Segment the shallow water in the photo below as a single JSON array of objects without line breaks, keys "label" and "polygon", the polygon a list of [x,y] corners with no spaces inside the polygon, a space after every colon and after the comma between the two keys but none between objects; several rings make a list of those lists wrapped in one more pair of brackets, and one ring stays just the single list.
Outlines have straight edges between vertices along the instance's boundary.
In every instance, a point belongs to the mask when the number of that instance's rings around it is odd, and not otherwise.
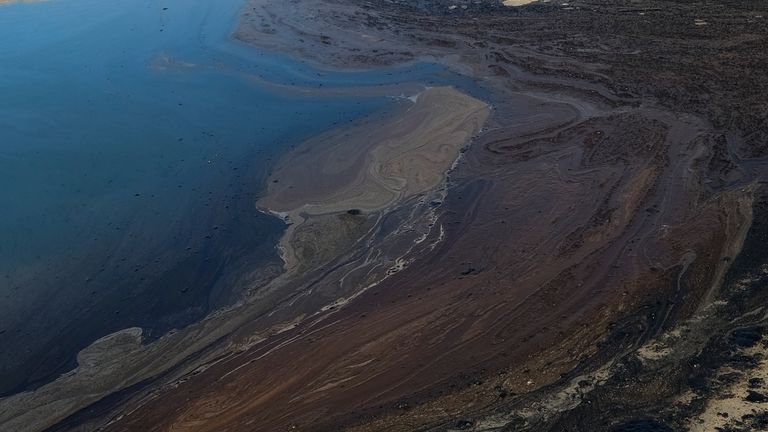
[{"label": "shallow water", "polygon": [[258,213],[253,205],[270,165],[281,152],[314,133],[391,106],[392,98],[282,94],[268,83],[314,87],[353,87],[405,82],[453,82],[456,78],[434,65],[422,64],[376,72],[341,73],[321,70],[284,56],[257,50],[229,39],[242,0],[56,0],[47,2],[11,3],[0,6],[0,225],[0,396],[36,386],[73,367],[76,352],[97,338],[125,327],[142,326],[151,337],[185,325],[234,300],[244,270],[278,260],[274,246],[284,227],[278,219]]}]

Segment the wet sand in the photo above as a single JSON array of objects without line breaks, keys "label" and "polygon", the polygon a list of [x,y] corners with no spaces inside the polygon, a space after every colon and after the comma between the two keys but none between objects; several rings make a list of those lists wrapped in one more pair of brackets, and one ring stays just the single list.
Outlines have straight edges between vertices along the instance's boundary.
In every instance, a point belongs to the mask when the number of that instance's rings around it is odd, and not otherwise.
[{"label": "wet sand", "polygon": [[[730,192],[701,204],[668,200],[668,193],[682,194],[690,182],[690,168],[697,156],[698,130],[705,125],[692,117],[683,119],[650,109],[616,109],[583,101],[575,103],[518,94],[515,104],[528,115],[507,119],[514,128],[491,130],[479,139],[451,174],[452,186],[438,219],[422,221],[437,226],[415,237],[426,237],[407,263],[369,289],[324,308],[333,319],[310,319],[209,369],[117,423],[109,430],[126,431],[138,429],[194,431],[249,430],[412,430],[414,424],[443,428],[446,417],[509,410],[506,417],[495,419],[497,425],[509,424],[518,416],[553,415],[566,407],[544,399],[530,412],[514,407],[526,394],[558,384],[567,373],[596,354],[614,322],[648,300],[653,288],[690,273],[709,282],[742,237],[727,235],[749,227],[749,192]],[[366,282],[379,245],[398,246],[397,237],[374,238],[364,243],[375,252],[351,261],[346,257],[313,282],[311,295],[321,297],[341,280],[359,288]],[[602,379],[588,374],[564,380],[562,394],[575,393],[582,383]],[[400,224],[393,209],[394,222],[381,221],[378,230],[395,234],[403,225],[418,230],[419,223]],[[408,201],[399,212],[418,213],[424,208]],[[731,224],[720,225],[720,213],[730,214]],[[671,287],[665,298],[674,299],[683,294]],[[659,307],[654,314],[669,314],[671,310]]]},{"label": "wet sand", "polygon": [[459,156],[460,152],[480,130],[489,113],[488,105],[449,87],[428,88],[404,100],[407,107],[393,113],[383,120],[376,116],[350,128],[346,127],[319,135],[302,144],[281,158],[268,180],[266,193],[256,204],[265,211],[279,215],[290,224],[281,242],[282,256],[288,270],[298,266],[294,242],[295,233],[310,217],[335,213],[365,213],[384,212],[388,208],[433,189],[443,182],[446,173]]},{"label": "wet sand", "polygon": [[[435,32],[441,16],[419,15],[420,30],[392,9],[377,7],[367,9],[341,2],[258,2],[237,35],[244,40],[339,66],[359,67],[420,58],[438,58],[455,69],[481,74],[497,89],[497,108],[482,135],[451,174],[451,185],[435,223],[441,229],[427,233],[427,239],[440,239],[389,278],[343,305],[332,325],[290,331],[267,350],[254,350],[255,362],[225,365],[211,375],[227,378],[190,386],[189,391],[206,390],[175,420],[162,419],[163,408],[149,410],[151,420],[130,419],[117,429],[159,424],[158,429],[211,430],[226,425],[234,430],[296,428],[300,430],[493,430],[504,427],[565,426],[556,422],[566,413],[578,413],[581,392],[601,393],[600,384],[622,374],[611,363],[631,353],[631,344],[661,335],[666,327],[704,307],[729,270],[730,257],[738,254],[752,220],[752,192],[747,180],[713,190],[711,169],[733,172],[715,146],[716,132],[706,118],[676,113],[600,84],[600,65],[574,62],[583,75],[538,75],[523,71],[497,53],[474,50],[472,36]],[[517,45],[508,48],[509,55],[528,56],[531,69],[539,62],[569,61]],[[606,429],[631,413],[604,420],[594,413],[583,421],[601,421]],[[355,40],[365,40],[373,46],[359,54]],[[233,389],[247,392],[236,397],[224,396]],[[258,21],[267,24],[262,31],[251,27]],[[248,377],[274,377],[267,383]],[[333,283],[333,272],[319,285]],[[236,364],[237,374],[227,373]]]},{"label": "wet sand", "polygon": [[[702,292],[727,264],[722,258],[740,247],[740,233],[749,226],[749,191],[731,191],[701,203],[695,200],[695,166],[703,151],[705,122],[693,116],[681,117],[659,110],[620,105],[598,98],[573,97],[582,91],[574,81],[569,92],[546,93],[533,86],[504,94],[505,105],[489,120],[488,127],[450,173],[452,186],[435,199],[408,201],[387,210],[372,234],[355,247],[373,250],[353,258],[344,254],[326,264],[306,295],[320,298],[336,292],[339,281],[356,294],[343,296],[320,309],[333,319],[310,319],[228,361],[219,363],[177,390],[171,390],[136,415],[121,419],[111,430],[217,430],[224,427],[246,431],[255,426],[261,430],[412,430],[414,424],[440,428],[448,418],[508,409],[516,414],[497,421],[499,425],[510,424],[517,415],[532,415],[514,408],[516,399],[560,383],[562,376],[597,354],[615,322],[656,295],[655,287],[667,287],[667,282],[689,274],[702,279],[694,288]],[[554,414],[564,407],[542,400],[539,412]],[[381,259],[381,249],[406,251],[397,259]],[[381,279],[376,262],[391,263]],[[680,312],[660,306],[654,314],[667,315]],[[410,241],[399,240],[408,229],[416,231]],[[432,217],[413,219],[413,215],[430,214],[426,209],[438,212]],[[721,225],[719,214],[728,214],[730,224]],[[671,287],[666,299],[683,295]],[[561,392],[574,392],[569,379]],[[168,404],[175,404],[174,416],[168,417]],[[572,382],[590,381],[589,375]],[[712,234],[701,237],[700,228]]]}]

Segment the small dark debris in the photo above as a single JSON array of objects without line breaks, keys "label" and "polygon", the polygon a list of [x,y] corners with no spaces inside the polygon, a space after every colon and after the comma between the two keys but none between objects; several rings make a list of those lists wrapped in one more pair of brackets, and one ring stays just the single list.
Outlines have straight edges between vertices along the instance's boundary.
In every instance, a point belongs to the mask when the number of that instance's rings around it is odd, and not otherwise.
[{"label": "small dark debris", "polygon": [[406,402],[402,401],[398,402],[397,402],[394,407],[399,410],[405,410],[403,411],[410,409],[410,405]]},{"label": "small dark debris", "polygon": [[745,401],[755,403],[762,403],[768,401],[768,397],[764,394],[749,390],[747,395],[745,399]]},{"label": "small dark debris", "polygon": [[461,419],[456,421],[455,426],[458,430],[467,430],[471,428],[474,424],[472,421],[463,419]]}]

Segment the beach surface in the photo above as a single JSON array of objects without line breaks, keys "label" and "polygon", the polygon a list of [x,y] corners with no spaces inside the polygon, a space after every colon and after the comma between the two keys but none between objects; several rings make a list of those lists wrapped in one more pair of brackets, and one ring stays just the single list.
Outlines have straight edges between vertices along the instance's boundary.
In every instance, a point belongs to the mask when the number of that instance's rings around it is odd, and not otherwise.
[{"label": "beach surface", "polygon": [[489,113],[488,105],[453,88],[428,88],[404,101],[410,106],[391,115],[385,120],[376,118],[354,126],[321,134],[304,143],[281,158],[270,176],[265,197],[257,204],[273,212],[310,215],[330,213],[354,209],[369,212],[381,210],[397,202],[431,190],[443,181],[446,172],[458,157],[460,151],[479,132]]},{"label": "beach surface", "polygon": [[280,244],[287,270],[299,266],[294,249],[308,246],[295,244],[294,234],[310,217],[337,213],[358,214],[380,213],[416,196],[425,194],[443,183],[447,172],[456,161],[462,151],[479,132],[489,114],[489,107],[484,103],[449,87],[429,88],[403,100],[406,107],[398,110],[382,119],[380,115],[363,121],[353,126],[327,132],[312,138],[281,158],[269,178],[265,195],[257,202],[257,206],[282,217],[290,224]]}]

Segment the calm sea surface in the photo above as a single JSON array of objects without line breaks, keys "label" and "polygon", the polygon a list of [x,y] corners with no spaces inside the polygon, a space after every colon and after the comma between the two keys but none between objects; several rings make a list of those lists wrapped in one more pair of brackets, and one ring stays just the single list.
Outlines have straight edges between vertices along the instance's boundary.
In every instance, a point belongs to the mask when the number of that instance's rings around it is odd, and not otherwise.
[{"label": "calm sea surface", "polygon": [[320,70],[284,56],[254,49],[229,39],[243,0],[57,0],[45,2],[13,3],[0,6],[0,337],[0,396],[41,385],[74,366],[74,354],[97,338],[126,327],[142,326],[152,338],[196,320],[232,300],[242,270],[278,260],[274,246],[284,227],[279,220],[259,213],[253,205],[272,162],[287,148],[312,134],[392,106],[392,98],[284,94],[268,83],[317,87],[354,87],[403,82],[452,82],[456,79],[437,66],[424,64],[375,72],[340,73]]}]

